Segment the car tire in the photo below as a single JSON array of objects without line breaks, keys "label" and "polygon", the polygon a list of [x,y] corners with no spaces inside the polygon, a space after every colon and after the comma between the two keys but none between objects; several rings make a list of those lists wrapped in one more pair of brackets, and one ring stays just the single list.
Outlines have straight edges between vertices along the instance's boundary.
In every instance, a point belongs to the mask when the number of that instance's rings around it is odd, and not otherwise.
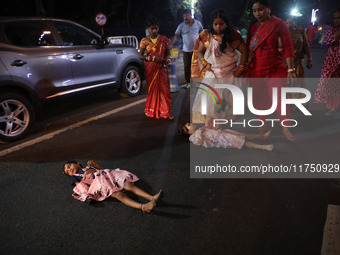
[{"label": "car tire", "polygon": [[140,73],[140,71],[137,67],[133,66],[128,66],[124,71],[122,77],[120,90],[129,96],[132,97],[139,95],[141,92],[142,85],[142,81]]},{"label": "car tire", "polygon": [[0,94],[0,139],[4,141],[15,141],[20,139],[24,137],[29,131],[35,120],[35,113],[32,104],[22,95],[10,92],[6,92]]}]

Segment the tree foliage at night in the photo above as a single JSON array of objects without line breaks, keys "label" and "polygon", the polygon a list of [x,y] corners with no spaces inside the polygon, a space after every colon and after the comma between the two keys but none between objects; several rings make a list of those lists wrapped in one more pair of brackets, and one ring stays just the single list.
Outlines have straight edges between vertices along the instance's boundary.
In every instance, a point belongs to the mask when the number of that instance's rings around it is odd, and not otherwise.
[{"label": "tree foliage at night", "polygon": [[[67,1],[61,0],[8,0],[1,5],[0,16],[35,16],[64,18],[78,22],[98,32],[102,29],[96,24],[94,19],[96,14],[100,12],[105,14],[108,19],[104,29],[106,35],[124,35],[133,34],[140,38],[144,36],[145,26],[145,21],[148,16],[155,16],[161,21],[160,32],[168,36],[172,36],[178,24],[183,21],[182,12],[183,9],[191,8],[191,0],[147,0],[143,1],[139,0],[71,0]],[[250,0],[195,0],[195,17],[201,21],[204,27],[208,27],[210,13],[217,8],[221,8],[227,10],[232,25],[236,27],[247,27],[253,18],[251,12],[248,11]],[[332,10],[339,8],[338,4],[336,0],[325,0],[321,1],[311,0],[290,0],[286,1],[276,0],[272,0],[272,14],[284,19],[288,17],[291,9],[297,4],[304,15],[302,18],[304,23],[308,22],[312,8],[319,8],[320,21],[328,19],[332,16]]]}]

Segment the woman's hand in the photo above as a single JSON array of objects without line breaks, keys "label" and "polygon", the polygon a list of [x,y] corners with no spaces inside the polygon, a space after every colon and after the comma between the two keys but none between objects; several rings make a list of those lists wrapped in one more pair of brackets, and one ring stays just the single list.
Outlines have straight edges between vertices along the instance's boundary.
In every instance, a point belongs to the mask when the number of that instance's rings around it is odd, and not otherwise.
[{"label": "woman's hand", "polygon": [[310,69],[313,65],[312,59],[311,58],[307,60],[307,68]]},{"label": "woman's hand", "polygon": [[155,56],[153,58],[152,56],[152,61],[157,63],[158,64],[163,65],[165,62],[165,60],[159,57]]},{"label": "woman's hand", "polygon": [[211,67],[213,66],[209,63],[204,67],[207,71],[212,71]]},{"label": "woman's hand", "polygon": [[288,76],[287,79],[288,77],[288,82],[293,83],[296,78],[296,74],[294,70],[293,72],[288,72]]},{"label": "woman's hand", "polygon": [[336,33],[335,31],[335,41],[339,42],[340,40],[340,31],[339,29]]}]

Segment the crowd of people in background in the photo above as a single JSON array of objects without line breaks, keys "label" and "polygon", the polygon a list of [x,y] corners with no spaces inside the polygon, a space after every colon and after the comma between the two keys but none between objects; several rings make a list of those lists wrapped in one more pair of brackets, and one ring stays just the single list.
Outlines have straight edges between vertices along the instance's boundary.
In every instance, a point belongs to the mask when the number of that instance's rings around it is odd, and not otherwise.
[{"label": "crowd of people in background", "polygon": [[[170,57],[170,50],[174,42],[181,36],[183,40],[183,58],[185,73],[185,79],[189,87],[190,79],[198,79],[202,86],[213,86],[217,83],[226,83],[240,86],[237,77],[251,78],[247,85],[253,89],[253,104],[255,109],[265,110],[271,107],[273,99],[273,88],[278,88],[276,116],[280,121],[290,119],[291,110],[288,104],[282,112],[281,105],[281,89],[290,85],[302,88],[307,88],[304,80],[304,62],[308,68],[312,68],[313,62],[310,47],[314,40],[316,32],[315,26],[312,24],[305,29],[300,27],[291,19],[283,20],[271,14],[271,3],[267,0],[256,0],[251,2],[251,9],[255,20],[247,30],[237,31],[230,26],[225,11],[219,9],[214,11],[208,29],[203,29],[202,24],[191,16],[190,10],[184,10],[183,15],[183,21],[177,28],[171,41],[163,36],[157,34],[160,24],[152,18],[154,23],[148,23],[147,28],[149,35],[142,39],[140,46],[140,58],[145,61],[147,86],[149,91],[145,112],[147,116],[157,118],[173,118],[171,111],[171,98],[169,92],[169,78],[167,74],[166,66]],[[326,33],[320,39],[321,44],[328,47],[328,53],[322,69],[320,82],[315,95],[315,102],[325,103],[330,110],[325,114],[329,116],[333,115],[339,106],[340,86],[337,79],[328,78],[340,78],[339,21],[340,10],[334,12],[334,26],[327,29]],[[224,109],[216,109],[216,105],[212,104],[207,114],[203,116],[195,107],[201,104],[200,96],[196,96],[193,106],[193,122],[203,124],[203,128],[212,128],[211,120],[216,118],[233,119],[232,112],[232,96],[224,91],[218,90],[219,95],[224,101]],[[258,132],[264,134],[271,128],[267,126],[266,116],[259,115],[257,117],[263,124]],[[295,137],[287,126],[281,124],[283,134],[288,141],[294,141]],[[292,98],[299,98],[302,94],[292,94]],[[192,125],[191,130],[197,130]],[[309,107],[306,102],[305,107]]]},{"label": "crowd of people in background", "polygon": [[[244,147],[269,151],[273,150],[273,144],[263,145],[248,141],[256,139],[265,140],[272,132],[266,124],[265,116],[260,115],[256,117],[264,123],[258,131],[259,134],[249,134],[213,125],[215,118],[233,120],[237,118],[233,114],[233,98],[229,90],[214,88],[217,84],[231,84],[240,87],[239,77],[251,78],[247,85],[253,89],[253,106],[259,110],[266,110],[271,107],[273,99],[273,87],[278,89],[276,114],[278,119],[290,119],[291,112],[288,105],[284,116],[281,111],[281,89],[288,86],[287,81],[304,77],[303,62],[307,55],[307,68],[312,68],[313,64],[310,45],[313,41],[315,30],[313,25],[309,26],[306,34],[292,19],[283,20],[271,14],[271,5],[268,0],[255,0],[250,4],[255,20],[247,30],[246,37],[231,27],[225,11],[218,9],[211,14],[209,28],[204,30],[200,22],[192,18],[189,11],[185,11],[183,16],[184,22],[179,25],[171,42],[166,36],[158,34],[160,23],[155,17],[149,17],[146,26],[148,35],[140,41],[140,59],[145,62],[145,70],[148,93],[145,110],[145,115],[151,118],[173,119],[168,70],[167,66],[170,61],[170,48],[180,35],[184,38],[183,56],[186,82],[190,83],[190,78],[200,84],[202,90],[198,90],[193,106],[193,124],[185,124],[182,130],[190,136],[188,140],[197,145],[207,147],[230,148],[240,149]],[[128,206],[150,213],[162,195],[162,190],[153,196],[132,184],[138,180],[137,176],[125,170],[115,169],[104,169],[93,161],[89,161],[87,167],[83,168],[78,161],[71,161],[64,164],[63,173],[72,176],[71,182],[75,185],[73,197],[81,201],[93,200],[100,201],[113,196]],[[314,101],[326,104],[329,109],[326,116],[332,116],[339,107],[340,87],[339,81],[340,75],[340,8],[334,12],[334,25],[328,29],[323,39],[323,43],[329,48],[321,72],[321,78],[317,88]],[[221,101],[220,106],[208,101],[208,110],[205,115],[200,112],[203,87],[213,90]],[[143,204],[132,200],[121,191],[127,190],[149,202]],[[296,140],[289,128],[282,125],[282,133],[288,141]],[[305,88],[306,84],[301,79],[299,83],[291,83],[295,86]]]}]

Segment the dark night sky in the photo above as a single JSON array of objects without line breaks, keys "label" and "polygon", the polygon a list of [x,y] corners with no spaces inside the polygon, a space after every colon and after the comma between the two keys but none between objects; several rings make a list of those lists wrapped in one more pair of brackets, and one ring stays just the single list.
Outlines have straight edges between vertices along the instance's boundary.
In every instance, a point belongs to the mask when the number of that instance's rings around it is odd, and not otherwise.
[{"label": "dark night sky", "polygon": [[[98,32],[101,30],[95,23],[94,20],[95,15],[99,12],[105,13],[108,17],[108,23],[104,27],[106,35],[119,35],[134,34],[138,37],[143,36],[144,30],[144,23],[147,16],[154,15],[160,19],[161,23],[161,30],[160,32],[168,36],[172,36],[178,24],[182,21],[182,17],[178,13],[170,13],[168,3],[175,0],[130,0],[131,5],[127,15],[127,7],[128,0],[42,0],[43,5],[45,12],[45,16],[69,19],[80,23]],[[318,15],[322,23],[327,21],[332,22],[333,11],[340,7],[339,0],[323,0],[320,2],[316,0],[272,0],[272,13],[284,19],[287,18],[292,7],[296,5],[300,8],[304,16],[296,21],[305,27],[309,22],[312,8],[320,8]],[[222,8],[228,11],[232,25],[239,26],[240,16],[244,13],[246,0],[200,0],[201,6],[203,25],[206,26],[209,15],[215,8]],[[0,16],[40,16],[36,6],[36,0],[7,0],[2,5],[0,12]]]}]

